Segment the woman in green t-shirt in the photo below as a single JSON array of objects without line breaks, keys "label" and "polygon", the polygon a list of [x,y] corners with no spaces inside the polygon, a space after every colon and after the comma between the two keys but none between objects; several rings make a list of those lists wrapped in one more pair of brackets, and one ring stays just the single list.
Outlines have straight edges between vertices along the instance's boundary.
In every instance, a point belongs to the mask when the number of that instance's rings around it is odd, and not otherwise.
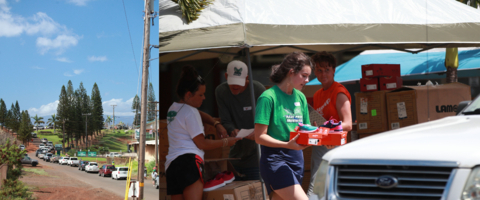
[{"label": "woman in green t-shirt", "polygon": [[271,194],[273,200],[278,199],[308,199],[301,186],[304,172],[304,162],[302,150],[307,147],[296,143],[298,136],[289,141],[290,134],[299,123],[310,124],[308,112],[308,105],[304,94],[300,91],[305,84],[308,83],[313,64],[308,56],[300,52],[293,52],[286,56],[280,66],[275,69],[270,78],[276,85],[262,93],[257,102],[255,121],[255,139],[257,143],[261,145],[260,171],[269,194]]}]

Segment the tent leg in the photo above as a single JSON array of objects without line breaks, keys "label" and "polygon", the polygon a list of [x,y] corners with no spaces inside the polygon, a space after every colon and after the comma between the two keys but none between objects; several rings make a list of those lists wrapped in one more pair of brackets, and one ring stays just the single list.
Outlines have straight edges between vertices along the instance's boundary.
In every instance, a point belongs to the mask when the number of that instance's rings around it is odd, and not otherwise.
[{"label": "tent leg", "polygon": [[[251,99],[252,108],[253,118],[255,118],[256,101],[255,98],[253,83],[253,79],[250,55],[250,51],[249,48],[247,48],[245,49],[248,68],[249,83]],[[266,190],[264,182],[260,174],[260,176],[259,176],[262,187],[262,191],[263,199],[266,200]],[[259,164],[260,163],[261,151],[261,149],[259,144],[257,144],[257,152],[259,160]]]}]

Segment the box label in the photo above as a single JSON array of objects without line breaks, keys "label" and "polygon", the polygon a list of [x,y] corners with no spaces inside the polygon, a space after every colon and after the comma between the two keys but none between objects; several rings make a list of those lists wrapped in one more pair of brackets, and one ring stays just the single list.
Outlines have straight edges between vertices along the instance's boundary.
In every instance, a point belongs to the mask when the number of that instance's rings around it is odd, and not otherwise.
[{"label": "box label", "polygon": [[365,72],[366,76],[372,76],[373,74],[373,70],[366,70]]},{"label": "box label", "polygon": [[397,88],[397,84],[395,83],[387,83],[386,86],[387,89],[392,89]]},{"label": "box label", "polygon": [[405,102],[398,102],[397,105],[398,117],[399,119],[403,119],[407,118],[407,114],[406,109]]},{"label": "box label", "polygon": [[308,144],[315,145],[317,145],[319,141],[318,139],[309,139]]},{"label": "box label", "polygon": [[342,138],[341,141],[341,145],[345,144],[345,138]]},{"label": "box label", "polygon": [[370,85],[366,85],[366,89],[369,90],[377,90],[377,85],[375,84],[368,84]]},{"label": "box label", "polygon": [[359,123],[359,129],[367,129],[367,122],[363,122],[365,123]]},{"label": "box label", "polygon": [[368,99],[366,98],[360,98],[360,114],[368,114],[368,108],[367,110],[368,104]]},{"label": "box label", "polygon": [[399,122],[394,122],[396,123],[391,123],[391,128],[392,130],[400,128],[400,126]]},{"label": "box label", "polygon": [[225,200],[235,200],[234,195],[232,194],[225,194],[223,195],[224,199]]},{"label": "box label", "polygon": [[372,109],[371,112],[372,117],[373,116],[377,116],[377,114],[376,109]]}]

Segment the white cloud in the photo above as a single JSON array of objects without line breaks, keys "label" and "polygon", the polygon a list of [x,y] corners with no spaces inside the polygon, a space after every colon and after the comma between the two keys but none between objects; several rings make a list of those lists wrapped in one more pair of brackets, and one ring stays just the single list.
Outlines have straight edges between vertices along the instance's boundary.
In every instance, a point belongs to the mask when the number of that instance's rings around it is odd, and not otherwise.
[{"label": "white cloud", "polygon": [[36,44],[39,48],[42,55],[49,51],[51,49],[57,50],[58,55],[64,52],[65,49],[72,46],[76,46],[78,42],[78,37],[76,36],[63,35],[59,35],[54,39],[53,40],[48,38],[42,37],[37,38]]},{"label": "white cloud", "polygon": [[65,57],[61,57],[54,59],[60,62],[62,62],[71,63],[72,61]]},{"label": "white cloud", "polygon": [[92,62],[97,61],[98,61],[102,62],[107,61],[107,57],[105,56],[90,56],[89,55],[88,60]]},{"label": "white cloud", "polygon": [[85,6],[86,4],[89,0],[68,0],[68,2],[74,4],[78,6]]},{"label": "white cloud", "polygon": [[32,69],[38,69],[42,70],[45,69],[37,66],[33,66]]},{"label": "white cloud", "polygon": [[110,105],[116,105],[115,108],[115,116],[121,116],[119,117],[125,116],[132,117],[135,115],[134,114],[131,109],[133,101],[133,97],[125,101],[123,101],[123,99],[113,99],[106,101],[105,100],[102,104],[104,112],[103,114],[112,116],[113,114],[113,107]]},{"label": "white cloud", "polygon": [[80,70],[74,70],[74,73],[77,75],[81,74],[84,70],[82,69],[78,69]]},{"label": "white cloud", "polygon": [[40,106],[40,108],[29,108],[28,111],[30,116],[36,116],[34,115],[43,116],[49,116],[56,113],[58,104],[59,102],[57,99],[55,102],[49,103],[45,105]]}]

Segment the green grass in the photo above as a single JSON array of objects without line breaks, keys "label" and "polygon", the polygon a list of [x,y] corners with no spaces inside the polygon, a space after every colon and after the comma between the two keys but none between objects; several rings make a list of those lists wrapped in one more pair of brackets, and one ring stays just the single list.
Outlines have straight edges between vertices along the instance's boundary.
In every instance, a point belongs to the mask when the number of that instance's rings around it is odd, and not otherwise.
[{"label": "green grass", "polygon": [[95,157],[78,157],[78,159],[80,159],[84,161],[95,162],[105,162],[107,161],[106,158],[98,157],[99,158]]},{"label": "green grass", "polygon": [[116,138],[121,139],[119,138],[125,139],[129,139],[132,137],[133,131],[127,131],[127,135],[124,130],[118,130],[116,131],[107,131],[107,134],[100,140],[98,144],[99,146],[108,147],[109,151],[112,152],[127,152],[127,144],[119,140]]},{"label": "green grass", "polygon": [[30,172],[41,175],[47,175],[49,174],[42,169],[25,168],[23,168],[23,169],[24,171],[29,172]]}]

